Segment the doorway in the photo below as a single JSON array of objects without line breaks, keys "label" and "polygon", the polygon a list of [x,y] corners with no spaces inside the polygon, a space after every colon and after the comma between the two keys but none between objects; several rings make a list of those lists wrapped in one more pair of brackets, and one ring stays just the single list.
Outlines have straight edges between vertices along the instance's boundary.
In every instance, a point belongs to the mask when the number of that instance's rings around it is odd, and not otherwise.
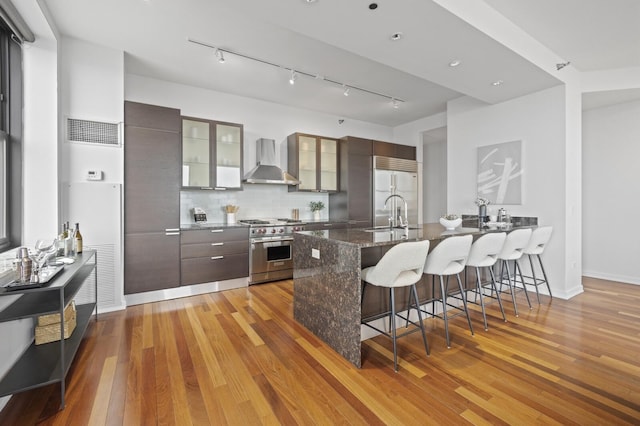
[{"label": "doorway", "polygon": [[422,186],[423,190],[422,198],[423,202],[423,223],[437,223],[439,218],[443,215],[447,213],[447,126],[438,128],[427,131],[422,134],[423,152],[423,182]]}]

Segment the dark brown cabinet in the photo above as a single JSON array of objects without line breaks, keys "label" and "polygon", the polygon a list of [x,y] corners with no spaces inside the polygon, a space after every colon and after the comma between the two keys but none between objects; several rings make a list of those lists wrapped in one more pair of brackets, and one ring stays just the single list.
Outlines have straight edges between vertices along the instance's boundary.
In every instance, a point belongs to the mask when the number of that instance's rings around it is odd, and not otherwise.
[{"label": "dark brown cabinet", "polygon": [[298,133],[288,136],[288,172],[295,175],[300,182],[298,186],[289,185],[289,191],[332,192],[338,192],[339,174],[338,140],[320,136]]},{"label": "dark brown cabinet", "polygon": [[182,122],[182,186],[187,189],[214,189],[218,190],[231,189],[242,189],[243,168],[242,164],[243,152],[243,125],[188,117],[183,117]]},{"label": "dark brown cabinet", "polygon": [[180,110],[169,108],[126,101],[125,105],[124,184],[124,222],[125,244],[124,267],[124,283],[125,295],[180,286],[180,202],[181,126]]},{"label": "dark brown cabinet", "polygon": [[181,237],[181,279],[182,285],[188,285],[227,280],[249,276],[249,234],[248,228],[212,228],[197,230],[183,230]]},{"label": "dark brown cabinet", "polygon": [[125,234],[125,294],[131,294],[177,287],[180,285],[180,232],[164,232],[129,234]]},{"label": "dark brown cabinet", "polygon": [[329,202],[330,220],[349,222],[351,227],[367,227],[372,225],[372,164],[373,144],[371,140],[348,136],[340,140],[340,191],[329,195]]},{"label": "dark brown cabinet", "polygon": [[382,156],[389,157],[412,160],[416,160],[416,148],[412,146],[403,145],[386,142],[378,141],[373,141],[373,155],[378,156]]}]

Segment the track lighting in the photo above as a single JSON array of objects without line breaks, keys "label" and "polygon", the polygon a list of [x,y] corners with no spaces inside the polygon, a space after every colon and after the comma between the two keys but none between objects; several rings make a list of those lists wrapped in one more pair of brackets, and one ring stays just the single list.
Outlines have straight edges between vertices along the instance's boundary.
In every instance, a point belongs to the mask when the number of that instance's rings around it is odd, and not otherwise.
[{"label": "track lighting", "polygon": [[293,68],[255,57],[239,52],[226,49],[222,49],[207,43],[189,38],[186,38],[188,42],[212,49],[214,50],[214,54],[220,64],[225,62],[224,54],[237,56],[246,59],[266,65],[290,71],[289,84],[294,85],[299,75],[300,75],[342,87],[344,96],[349,96],[352,90],[384,98],[390,101],[393,108],[399,108],[399,103],[405,100],[382,93],[353,85],[347,85],[339,81],[330,78],[318,73],[295,70]]},{"label": "track lighting", "polygon": [[558,63],[557,62],[556,67],[558,71],[569,65],[571,63],[568,61],[564,63]]},{"label": "track lighting", "polygon": [[217,58],[219,63],[225,63],[225,59],[223,55],[223,51],[217,48],[215,48],[214,52],[214,56]]}]

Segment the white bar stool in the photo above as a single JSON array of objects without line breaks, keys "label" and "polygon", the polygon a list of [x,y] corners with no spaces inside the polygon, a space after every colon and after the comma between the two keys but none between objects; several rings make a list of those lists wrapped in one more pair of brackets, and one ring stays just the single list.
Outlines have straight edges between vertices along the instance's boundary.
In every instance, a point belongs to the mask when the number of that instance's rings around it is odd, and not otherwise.
[{"label": "white bar stool", "polygon": [[[525,248],[531,236],[532,231],[529,227],[525,229],[517,229],[508,233],[502,249],[497,257],[501,262],[500,279],[501,289],[504,282],[504,270],[506,267],[507,275],[507,282],[511,293],[515,316],[519,316],[515,297],[516,287],[516,273],[519,273],[521,282],[524,282],[518,260],[522,257],[524,246]],[[511,276],[511,272],[509,266],[509,261],[514,261],[513,282]],[[524,291],[530,310],[531,304],[526,289],[523,284]]]},{"label": "white bar stool", "polygon": [[[506,232],[501,232],[497,233],[491,233],[484,235],[479,238],[472,244],[466,266],[475,268],[476,278],[476,289],[472,290],[480,300],[480,304],[482,311],[485,331],[488,330],[488,326],[485,308],[484,298],[487,297],[497,300],[502,314],[503,320],[506,321],[505,313],[498,291],[494,272],[492,268],[498,260],[498,255],[501,251],[506,238]],[[490,282],[482,284],[480,271],[482,267],[488,269],[490,276]],[[484,291],[486,284],[489,284],[491,292],[487,295]],[[466,283],[466,272],[465,274],[465,285]]]},{"label": "white bar stool", "polygon": [[[361,277],[364,282],[362,290],[362,300],[364,300],[364,291],[367,284],[388,288],[390,292],[389,311],[367,318],[363,318],[361,323],[391,338],[393,342],[394,364],[394,370],[398,372],[397,355],[397,339],[421,329],[423,341],[427,355],[429,355],[429,349],[421,313],[418,303],[418,297],[415,284],[422,278],[424,266],[429,248],[429,240],[424,241],[400,243],[390,248],[378,262],[375,266],[369,267],[362,270]],[[407,316],[403,317],[396,312],[395,299],[395,288],[411,286]],[[411,323],[416,327],[397,336],[395,316],[397,316]],[[390,319],[390,334],[378,328],[368,322],[388,316]],[[418,323],[409,320],[410,310],[415,307],[418,313]],[[416,301],[412,304],[411,297]]]},{"label": "white bar stool", "polygon": [[[447,347],[450,348],[450,341],[448,324],[449,316],[447,313],[447,306],[461,311],[461,312],[450,316],[452,317],[465,312],[471,333],[473,336],[473,330],[467,306],[466,295],[461,282],[459,274],[465,267],[472,241],[472,235],[466,235],[464,236],[455,236],[446,238],[440,242],[428,255],[423,273],[439,276],[440,286],[440,299],[435,298],[435,285],[432,280],[432,312],[424,310],[422,311],[434,317],[438,317],[444,320],[446,341]],[[448,276],[455,275],[457,279],[461,299],[463,303],[463,308],[448,303]],[[442,306],[442,316],[435,314],[435,301],[439,301]],[[446,284],[443,277],[447,276]]]},{"label": "white bar stool", "polygon": [[[551,237],[552,231],[552,226],[536,228],[533,232],[527,245],[523,250],[523,254],[528,257],[531,269],[532,276],[523,276],[524,278],[529,280],[524,284],[535,286],[538,303],[540,303],[540,299],[539,295],[538,286],[542,284],[546,284],[550,297],[552,297],[550,286],[548,282],[546,273],[540,256],[544,251],[545,248]],[[534,264],[532,260],[532,256],[538,257],[537,258],[544,278],[537,278],[535,271]]]}]

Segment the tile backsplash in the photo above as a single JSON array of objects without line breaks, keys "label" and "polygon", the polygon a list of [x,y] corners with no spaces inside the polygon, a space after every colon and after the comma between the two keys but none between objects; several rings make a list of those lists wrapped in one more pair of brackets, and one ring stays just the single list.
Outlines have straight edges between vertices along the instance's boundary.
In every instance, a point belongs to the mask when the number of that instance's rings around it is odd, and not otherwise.
[{"label": "tile backsplash", "polygon": [[288,192],[287,185],[245,184],[243,191],[181,191],[180,208],[180,223],[185,224],[194,223],[192,208],[197,207],[203,208],[207,214],[207,221],[213,223],[225,223],[225,215],[224,206],[231,204],[239,206],[236,219],[255,218],[291,218],[292,209],[299,208],[300,220],[311,220],[313,216],[309,208],[309,201],[323,201],[326,207],[321,212],[321,218],[327,219],[329,215],[328,204],[328,193]]}]

